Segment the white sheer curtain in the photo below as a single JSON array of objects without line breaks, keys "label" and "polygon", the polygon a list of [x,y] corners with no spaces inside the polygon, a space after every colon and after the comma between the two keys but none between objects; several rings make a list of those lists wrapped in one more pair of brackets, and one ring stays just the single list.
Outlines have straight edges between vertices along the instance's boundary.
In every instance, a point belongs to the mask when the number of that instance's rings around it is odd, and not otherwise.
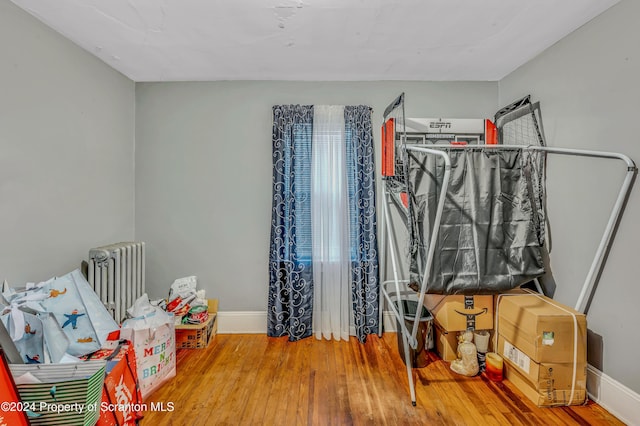
[{"label": "white sheer curtain", "polygon": [[311,191],[312,253],[314,292],[313,317],[313,331],[317,338],[349,340],[351,318],[351,275],[349,235],[349,210],[346,165],[344,106],[316,106],[314,107],[312,152]]}]

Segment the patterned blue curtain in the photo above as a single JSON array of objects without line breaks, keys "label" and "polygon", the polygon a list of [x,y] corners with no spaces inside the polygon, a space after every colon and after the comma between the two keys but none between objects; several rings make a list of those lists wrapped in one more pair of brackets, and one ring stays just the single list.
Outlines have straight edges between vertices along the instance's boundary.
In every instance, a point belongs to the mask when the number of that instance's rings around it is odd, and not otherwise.
[{"label": "patterned blue curtain", "polygon": [[[269,264],[270,281],[268,307],[268,321],[267,334],[273,337],[288,336],[291,342],[312,335],[313,275],[311,257],[311,183],[306,172],[310,167],[313,126],[313,106],[285,105],[273,107],[273,195],[271,241]],[[374,146],[371,119],[371,109],[367,106],[347,106],[345,110],[345,138],[347,158],[347,173],[350,191],[349,198],[350,230],[353,314],[357,338],[364,343],[368,334],[377,333],[379,328],[379,275],[376,226]]]},{"label": "patterned blue curtain", "polygon": [[350,196],[350,208],[351,226],[356,229],[351,231],[351,246],[356,255],[352,257],[352,293],[354,320],[356,335],[360,341],[364,342],[368,334],[379,333],[379,274],[375,193],[375,157],[370,106],[345,106],[345,140],[347,148],[348,179],[352,180],[355,193]]},{"label": "patterned blue curtain", "polygon": [[296,179],[296,175],[302,175],[305,168],[310,169],[313,115],[313,107],[296,105],[273,106],[273,193],[271,239],[269,262],[270,282],[268,304],[268,321],[267,334],[273,337],[288,336],[291,342],[310,336],[312,332],[313,273],[309,254],[303,249],[311,246],[310,180]]}]

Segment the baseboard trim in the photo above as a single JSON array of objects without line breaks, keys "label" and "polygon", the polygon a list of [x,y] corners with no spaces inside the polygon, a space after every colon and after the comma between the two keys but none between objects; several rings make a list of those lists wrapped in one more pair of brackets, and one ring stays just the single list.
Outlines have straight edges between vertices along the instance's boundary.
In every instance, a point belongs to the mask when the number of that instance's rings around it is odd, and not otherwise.
[{"label": "baseboard trim", "polygon": [[384,311],[383,314],[383,331],[388,332],[396,332],[397,330],[397,321],[395,315],[392,311]]},{"label": "baseboard trim", "polygon": [[[587,387],[589,398],[597,403],[626,424],[640,424],[640,395],[592,366],[587,365]],[[241,311],[237,312],[218,312],[218,334],[266,334],[267,322],[267,316],[266,311]],[[384,311],[383,316],[383,330],[387,332],[397,332],[396,319],[392,311]]]},{"label": "baseboard trim", "polygon": [[[224,311],[218,313],[218,333],[223,334],[257,334],[266,333],[267,325],[267,316],[266,311]],[[392,311],[385,311],[383,314],[383,330],[389,332],[396,332],[396,320]]]},{"label": "baseboard trim", "polygon": [[587,390],[590,399],[596,402],[624,423],[629,424],[640,424],[640,395],[602,372],[591,365],[587,365]]}]

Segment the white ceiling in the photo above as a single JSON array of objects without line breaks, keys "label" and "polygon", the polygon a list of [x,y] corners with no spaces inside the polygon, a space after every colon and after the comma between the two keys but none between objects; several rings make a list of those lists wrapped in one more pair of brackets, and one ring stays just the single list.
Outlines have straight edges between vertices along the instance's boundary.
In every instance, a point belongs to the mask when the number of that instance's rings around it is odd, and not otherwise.
[{"label": "white ceiling", "polygon": [[499,80],[559,40],[613,5],[620,0],[103,0],[11,0],[17,5],[135,81],[286,80],[427,80],[444,81],[467,80],[494,81]]}]

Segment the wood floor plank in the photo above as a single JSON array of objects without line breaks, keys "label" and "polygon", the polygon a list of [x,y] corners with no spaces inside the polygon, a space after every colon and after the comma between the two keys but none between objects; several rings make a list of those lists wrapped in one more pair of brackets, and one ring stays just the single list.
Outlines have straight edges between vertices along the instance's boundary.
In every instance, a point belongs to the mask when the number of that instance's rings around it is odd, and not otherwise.
[{"label": "wood floor plank", "polygon": [[151,402],[173,403],[175,409],[172,413],[147,411],[141,423],[148,426],[183,425],[415,425],[624,425],[596,403],[590,402],[582,406],[539,408],[530,401],[509,381],[494,383],[481,376],[463,377],[451,371],[448,364],[431,353],[429,366],[411,371],[415,384],[417,407],[411,404],[406,367],[399,355],[395,333],[386,333],[380,338],[372,334],[363,345],[355,339],[340,342],[310,338],[291,343],[285,338],[270,338],[264,335],[217,335],[207,349],[181,350],[177,351],[177,376],[166,383],[145,401],[149,407]]},{"label": "wood floor plank", "polygon": [[[256,374],[255,379],[255,383],[251,385],[251,394],[246,405],[243,407],[234,406],[233,412],[238,416],[247,417],[247,422],[243,424],[260,424],[265,421],[271,397],[273,401],[272,404],[278,405],[279,401],[284,396],[275,394],[273,387],[275,385],[282,384],[276,379],[278,375],[277,371],[280,360],[283,344],[282,339],[270,339],[265,351],[259,351],[259,354],[244,354],[245,361],[250,365],[254,365]],[[227,407],[225,411],[229,411]]]}]

